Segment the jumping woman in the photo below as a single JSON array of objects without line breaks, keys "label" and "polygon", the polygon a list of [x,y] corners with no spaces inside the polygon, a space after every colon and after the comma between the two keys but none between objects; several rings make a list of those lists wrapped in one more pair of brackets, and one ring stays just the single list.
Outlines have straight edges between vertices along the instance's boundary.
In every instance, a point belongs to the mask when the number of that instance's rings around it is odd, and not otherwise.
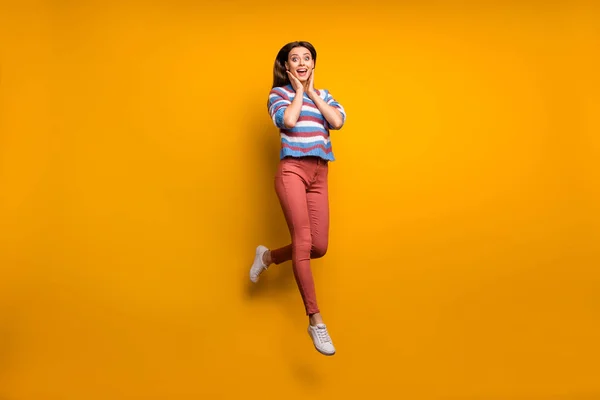
[{"label": "jumping woman", "polygon": [[328,249],[329,224],[328,163],[334,161],[329,130],[340,130],[346,121],[345,110],[326,89],[315,89],[314,82],[317,52],[309,42],[299,41],[286,44],[278,53],[273,68],[273,81],[268,100],[268,111],[273,122],[279,130],[281,141],[279,165],[274,180],[274,185],[291,237],[291,244],[272,250],[262,245],[257,246],[253,264],[250,270],[250,280],[256,284],[260,275],[272,264],[278,265],[291,259],[295,278],[309,320],[308,332],[316,349],[324,355],[335,355],[335,349],[318,307],[311,267],[311,259],[323,257]]}]

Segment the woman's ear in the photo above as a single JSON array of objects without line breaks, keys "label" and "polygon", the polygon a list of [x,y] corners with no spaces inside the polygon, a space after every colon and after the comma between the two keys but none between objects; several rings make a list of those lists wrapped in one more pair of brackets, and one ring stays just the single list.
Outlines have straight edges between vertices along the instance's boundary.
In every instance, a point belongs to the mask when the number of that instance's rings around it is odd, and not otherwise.
[{"label": "woman's ear", "polygon": [[286,71],[289,71],[288,62],[286,61],[284,65],[285,65],[285,67]]}]

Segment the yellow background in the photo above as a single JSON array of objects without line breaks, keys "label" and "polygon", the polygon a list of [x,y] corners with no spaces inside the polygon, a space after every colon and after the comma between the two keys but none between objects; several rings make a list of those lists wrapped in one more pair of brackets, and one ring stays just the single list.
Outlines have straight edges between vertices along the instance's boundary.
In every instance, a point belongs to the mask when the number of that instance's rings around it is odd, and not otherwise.
[{"label": "yellow background", "polygon": [[[600,6],[593,2],[392,2],[319,2],[165,1],[147,2],[3,1],[0,11],[0,399],[346,399],[350,395],[410,399],[600,399],[600,249]],[[347,126],[332,135],[337,161],[330,166],[331,238],[328,256],[313,263],[320,305],[339,353],[331,358],[318,355],[308,338],[304,313],[289,263],[272,269],[252,288],[247,275],[256,245],[283,246],[290,239],[272,186],[280,139],[265,110],[274,57],[281,46],[291,40],[310,40],[318,50],[315,86],[328,89],[348,110]]]}]

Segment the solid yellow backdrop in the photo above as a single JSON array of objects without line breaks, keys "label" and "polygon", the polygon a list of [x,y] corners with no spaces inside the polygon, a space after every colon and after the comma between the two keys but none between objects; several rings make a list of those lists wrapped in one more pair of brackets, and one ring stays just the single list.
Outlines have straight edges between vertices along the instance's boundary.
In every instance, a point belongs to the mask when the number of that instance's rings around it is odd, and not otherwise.
[{"label": "solid yellow backdrop", "polygon": [[[600,124],[600,8],[591,2],[406,2],[241,2],[3,2],[0,14],[0,264],[0,399],[315,399],[360,397],[418,399],[574,399],[600,396],[599,338]],[[292,40],[310,40],[318,50],[315,86],[328,89],[348,110],[347,125],[332,136],[336,160],[331,166],[331,238],[328,256],[313,263],[319,302],[339,353],[325,358],[315,351],[306,332],[306,319],[289,263],[273,268],[252,288],[247,275],[256,245],[281,246],[290,241],[273,187],[280,138],[265,109],[275,55],[281,46]]]}]

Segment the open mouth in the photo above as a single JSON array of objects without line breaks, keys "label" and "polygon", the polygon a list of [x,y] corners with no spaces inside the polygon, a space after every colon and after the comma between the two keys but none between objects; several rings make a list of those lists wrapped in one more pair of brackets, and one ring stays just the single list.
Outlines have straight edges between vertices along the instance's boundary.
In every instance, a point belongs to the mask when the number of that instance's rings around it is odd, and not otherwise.
[{"label": "open mouth", "polygon": [[299,76],[305,76],[307,74],[308,70],[304,68],[299,68],[301,69],[297,69],[296,72],[297,72]]}]

